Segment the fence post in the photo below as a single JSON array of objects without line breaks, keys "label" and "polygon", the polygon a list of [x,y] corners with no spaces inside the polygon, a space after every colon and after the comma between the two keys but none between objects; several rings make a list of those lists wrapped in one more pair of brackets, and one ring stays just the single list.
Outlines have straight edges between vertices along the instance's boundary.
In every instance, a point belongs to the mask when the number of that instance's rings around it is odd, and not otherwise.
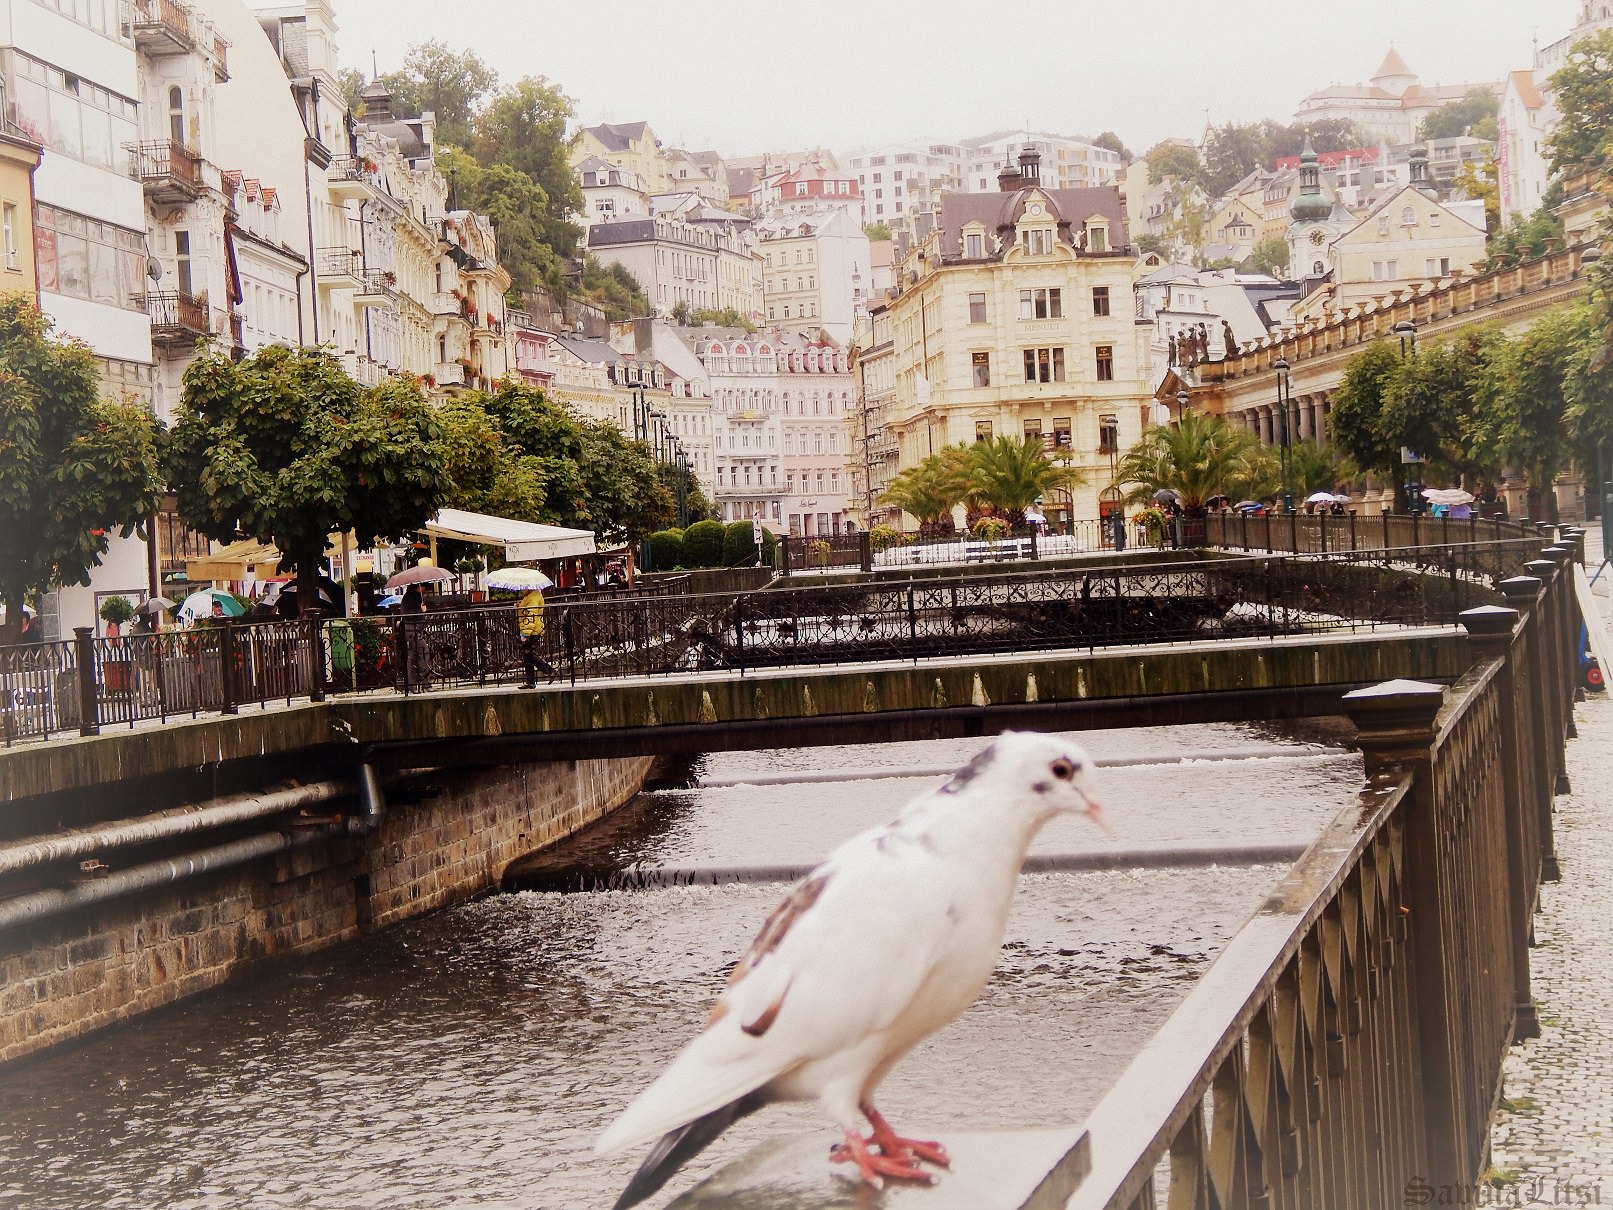
[{"label": "fence post", "polygon": [[1391,546],[1390,535],[1390,514],[1386,511],[1380,513],[1382,524],[1383,535],[1382,540],[1382,549],[1389,550]]},{"label": "fence post", "polygon": [[100,733],[98,710],[96,659],[93,627],[74,627],[74,643],[78,685],[81,736],[94,736]]},{"label": "fence post", "polygon": [[1290,539],[1291,553],[1296,554],[1300,553],[1298,547],[1298,528],[1297,524],[1298,516],[1297,510],[1289,512],[1290,526]]},{"label": "fence post", "polygon": [[917,636],[915,592],[914,586],[910,583],[907,592],[907,611],[909,624],[910,640],[914,645],[914,661],[917,662],[916,640]]},{"label": "fence post", "polygon": [[1038,561],[1039,557],[1037,533],[1038,533],[1036,526],[1030,526],[1029,531],[1030,552],[1029,556],[1032,561]]},{"label": "fence post", "polygon": [[1499,694],[1503,796],[1507,841],[1509,915],[1514,991],[1514,1043],[1541,1035],[1530,979],[1529,948],[1540,863],[1539,843],[1529,815],[1532,805],[1523,789],[1525,736],[1517,699],[1516,664],[1522,615],[1512,608],[1484,606],[1462,612],[1459,620],[1468,633],[1470,646],[1480,658],[1497,661],[1496,682]]},{"label": "fence post", "polygon": [[1356,514],[1353,509],[1349,514],[1350,548],[1351,552],[1355,552],[1359,549],[1357,535],[1357,523]]},{"label": "fence post", "polygon": [[1543,881],[1559,881],[1560,867],[1555,851],[1553,819],[1554,759],[1552,752],[1557,739],[1553,736],[1551,672],[1552,661],[1548,653],[1550,629],[1546,612],[1539,607],[1543,581],[1536,575],[1522,575],[1502,581],[1499,586],[1509,605],[1528,620],[1525,659],[1528,690],[1527,710],[1530,718],[1538,722],[1532,733],[1529,798],[1535,808],[1541,849],[1541,877]]},{"label": "fence post", "polygon": [[779,549],[781,553],[781,569],[783,577],[789,577],[791,573],[791,551],[792,537],[788,533],[781,536]]},{"label": "fence post", "polygon": [[1439,831],[1441,814],[1432,767],[1436,717],[1445,697],[1439,685],[1403,680],[1384,683],[1344,695],[1342,706],[1356,726],[1368,776],[1399,766],[1413,773],[1405,819],[1405,921],[1412,940],[1410,978],[1415,995],[1417,1032],[1412,1041],[1418,1059],[1408,1066],[1421,1075],[1424,1146],[1428,1169],[1418,1175],[1434,1187],[1472,1182],[1476,1165],[1463,1129],[1463,1058],[1455,1053],[1451,1026],[1461,1011],[1448,976],[1448,964],[1460,961],[1462,956],[1447,952],[1447,936],[1453,924],[1445,910],[1451,880],[1461,874],[1446,868],[1450,858],[1442,852]]},{"label": "fence post", "polygon": [[859,558],[861,571],[866,574],[872,571],[872,557],[871,530],[864,529],[859,532]]},{"label": "fence post", "polygon": [[221,714],[232,715],[239,713],[234,673],[234,666],[236,651],[236,638],[233,626],[226,622],[218,626],[221,678]]},{"label": "fence post", "polygon": [[744,608],[745,596],[741,594],[735,597],[734,610],[735,648],[738,660],[739,671],[743,672],[745,667],[744,656]]},{"label": "fence post", "polygon": [[307,624],[310,633],[309,642],[312,664],[310,679],[310,701],[321,702],[326,700],[327,681],[326,674],[327,646],[325,640],[325,624],[320,618],[310,618]]}]

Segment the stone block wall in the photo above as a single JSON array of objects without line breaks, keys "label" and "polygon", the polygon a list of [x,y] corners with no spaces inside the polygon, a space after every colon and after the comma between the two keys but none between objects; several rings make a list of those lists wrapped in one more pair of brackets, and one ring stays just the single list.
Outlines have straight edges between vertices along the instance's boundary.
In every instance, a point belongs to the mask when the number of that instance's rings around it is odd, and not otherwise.
[{"label": "stone block wall", "polygon": [[380,830],[370,837],[325,839],[247,864],[40,921],[0,937],[0,1063],[17,1059],[220,985],[233,977],[281,958],[310,953],[494,889],[510,862],[564,838],[614,810],[637,792],[652,763],[650,757],[519,766],[436,775],[436,796],[390,808]]}]

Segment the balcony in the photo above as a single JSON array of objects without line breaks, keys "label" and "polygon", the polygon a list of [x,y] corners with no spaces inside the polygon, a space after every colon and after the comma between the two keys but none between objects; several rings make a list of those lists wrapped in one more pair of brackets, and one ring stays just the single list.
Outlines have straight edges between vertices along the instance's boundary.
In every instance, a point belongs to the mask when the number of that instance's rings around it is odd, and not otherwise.
[{"label": "balcony", "polygon": [[436,383],[439,387],[460,386],[464,385],[466,374],[465,367],[458,362],[436,363],[433,373]]},{"label": "balcony", "polygon": [[358,384],[365,387],[375,387],[392,379],[393,373],[383,364],[372,360],[368,357],[349,352],[343,354],[341,358],[344,371]]},{"label": "balcony", "polygon": [[433,315],[441,317],[462,317],[463,304],[459,297],[449,292],[443,291],[433,292],[431,308]]},{"label": "balcony", "polygon": [[363,268],[360,272],[360,283],[354,300],[358,305],[366,307],[387,307],[392,305],[396,297],[396,276],[393,271],[371,268]]},{"label": "balcony", "polygon": [[378,168],[374,161],[354,156],[333,157],[326,169],[326,179],[331,194],[336,197],[351,200],[364,200],[371,196],[377,187]]},{"label": "balcony", "polygon": [[363,252],[341,247],[320,249],[317,256],[318,284],[323,289],[358,289],[362,287],[365,270]]},{"label": "balcony", "polygon": [[144,306],[151,321],[151,338],[153,345],[161,347],[192,347],[202,338],[211,334],[209,310],[206,300],[181,291],[166,291],[135,296]]},{"label": "balcony", "polygon": [[230,78],[228,68],[228,41],[220,35],[215,33],[213,37],[213,63],[215,80],[220,83],[227,82]]},{"label": "balcony", "polygon": [[149,56],[165,56],[190,53],[195,48],[194,15],[191,9],[177,0],[129,0],[125,8],[125,13],[136,48]]},{"label": "balcony", "polygon": [[171,204],[193,201],[200,195],[203,185],[201,157],[174,141],[160,141],[124,145],[130,156],[129,175],[140,182],[148,199],[156,203]]}]

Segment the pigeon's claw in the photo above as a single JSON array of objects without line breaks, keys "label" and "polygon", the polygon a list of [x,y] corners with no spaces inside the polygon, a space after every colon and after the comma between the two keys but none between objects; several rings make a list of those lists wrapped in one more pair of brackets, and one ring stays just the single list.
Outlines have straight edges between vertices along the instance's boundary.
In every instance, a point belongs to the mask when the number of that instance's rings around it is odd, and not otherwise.
[{"label": "pigeon's claw", "polygon": [[846,1131],[844,1143],[833,1148],[830,1153],[830,1161],[838,1163],[855,1163],[864,1182],[875,1189],[883,1189],[885,1177],[928,1184],[933,1182],[933,1177],[911,1161],[871,1151],[867,1141],[854,1131]]},{"label": "pigeon's claw", "polygon": [[873,1128],[869,1141],[878,1146],[884,1156],[897,1157],[911,1163],[914,1157],[941,1167],[950,1167],[950,1159],[944,1147],[938,1142],[913,1139],[897,1135],[880,1113],[867,1103],[859,1107]]}]

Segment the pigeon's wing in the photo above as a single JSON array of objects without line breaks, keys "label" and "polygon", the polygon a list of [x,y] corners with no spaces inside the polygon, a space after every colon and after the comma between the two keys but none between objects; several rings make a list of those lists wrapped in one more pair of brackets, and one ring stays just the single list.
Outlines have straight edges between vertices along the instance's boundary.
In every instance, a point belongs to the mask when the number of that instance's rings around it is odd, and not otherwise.
[{"label": "pigeon's wing", "polygon": [[883,830],[851,840],[796,887],[768,918],[748,953],[738,963],[705,1028],[602,1136],[595,1150],[605,1154],[646,1142],[735,1101],[803,1063],[847,1050],[896,1021],[908,1008],[948,940],[951,891],[936,859],[915,845],[889,843]]}]

